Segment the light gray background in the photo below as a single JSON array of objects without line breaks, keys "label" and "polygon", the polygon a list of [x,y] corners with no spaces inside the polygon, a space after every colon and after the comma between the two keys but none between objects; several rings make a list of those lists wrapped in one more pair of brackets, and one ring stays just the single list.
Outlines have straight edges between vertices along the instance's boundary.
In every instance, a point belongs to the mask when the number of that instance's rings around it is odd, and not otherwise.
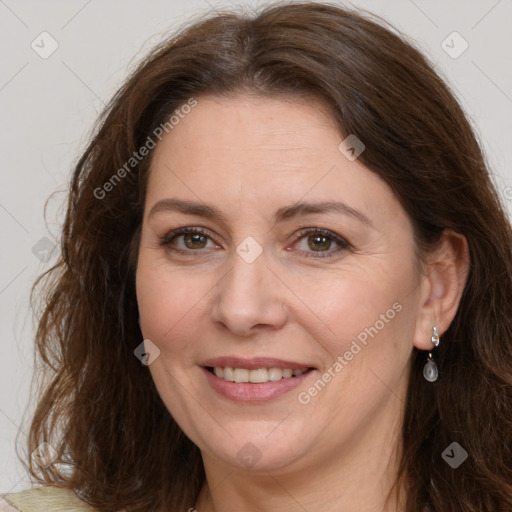
[{"label": "light gray background", "polygon": [[[0,205],[1,244],[0,291],[1,322],[0,393],[0,493],[29,487],[30,482],[16,456],[14,446],[16,434],[23,445],[32,405],[27,409],[33,365],[33,344],[34,324],[28,302],[30,288],[35,278],[52,264],[56,254],[44,262],[45,243],[58,243],[65,193],[72,166],[83,149],[96,117],[132,68],[151,46],[196,14],[232,6],[256,7],[265,1],[167,0],[163,1],[81,0],[56,1],[0,0],[0,45],[2,52],[0,75],[1,138]],[[512,45],[512,0],[356,0],[351,4],[379,14],[414,39],[435,64],[461,99],[483,142],[499,191],[512,218],[512,151],[510,142],[512,130],[512,70],[510,52]],[[440,45],[455,30],[469,43],[468,49],[454,60]],[[58,49],[47,59],[41,58],[31,47],[32,41],[48,49],[49,42],[37,36],[46,30],[58,43]],[[45,200],[56,190],[61,191],[49,205],[46,225],[43,214]],[[448,39],[453,52],[460,48],[460,41]]]}]

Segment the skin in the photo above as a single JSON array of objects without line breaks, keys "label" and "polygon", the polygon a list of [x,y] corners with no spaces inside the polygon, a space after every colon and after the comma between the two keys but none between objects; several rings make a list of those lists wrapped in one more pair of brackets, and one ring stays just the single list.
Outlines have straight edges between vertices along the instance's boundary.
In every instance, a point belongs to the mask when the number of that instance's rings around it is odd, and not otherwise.
[{"label": "skin", "polygon": [[[342,138],[328,110],[316,101],[270,99],[241,93],[227,98],[200,96],[197,105],[156,147],[149,176],[136,278],[141,331],[161,352],[148,367],[163,402],[185,433],[201,449],[207,480],[196,503],[189,504],[200,512],[333,510],[378,512],[399,510],[400,503],[385,508],[384,503],[394,477],[400,448],[398,441],[413,346],[429,351],[433,324],[442,336],[455,316],[469,266],[465,238],[446,230],[438,250],[419,265],[416,259],[411,221],[386,183],[357,160],[351,162],[338,150]],[[263,356],[302,362],[316,368],[298,388],[266,403],[252,404],[235,403],[219,395],[211,388],[198,365],[207,358],[231,355],[241,357]],[[305,405],[298,400],[298,394],[309,389],[351,345],[361,332],[373,325],[397,302],[402,309],[377,332],[333,379]],[[272,224],[272,216],[277,209],[301,201],[341,201],[364,213],[372,225],[339,213],[316,213]],[[147,217],[156,202],[170,197],[210,204],[221,210],[225,221],[165,210]],[[316,246],[314,236],[302,236],[303,228],[324,228],[342,237],[351,244],[344,249],[334,241]],[[172,230],[183,227],[202,227],[210,238],[192,240],[182,234],[165,246],[161,243]],[[258,258],[249,264],[235,250],[250,235],[263,249]],[[236,454],[250,441],[261,458],[250,468]],[[184,255],[171,249],[182,248]]]}]

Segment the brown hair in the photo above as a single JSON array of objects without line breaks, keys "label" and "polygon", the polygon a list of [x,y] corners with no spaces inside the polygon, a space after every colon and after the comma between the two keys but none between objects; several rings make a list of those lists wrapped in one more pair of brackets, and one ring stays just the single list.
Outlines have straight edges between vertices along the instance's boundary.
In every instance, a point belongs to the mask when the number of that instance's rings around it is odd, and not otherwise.
[{"label": "brown hair", "polygon": [[[44,279],[43,305],[36,335],[38,354],[51,373],[41,393],[29,433],[29,453],[45,440],[58,451],[58,459],[45,469],[28,462],[29,471],[38,481],[74,488],[83,499],[102,510],[189,510],[205,480],[200,452],[177,425],[159,397],[149,372],[132,353],[141,342],[134,282],[145,190],[152,155],[139,161],[99,199],[97,191],[146,143],[148,137],[182,105],[204,94],[227,95],[242,91],[285,98],[318,98],[328,104],[343,136],[354,133],[367,147],[358,159],[388,183],[412,220],[419,256],[433,248],[446,227],[466,236],[472,263],[458,311],[436,352],[440,378],[433,385],[421,377],[426,353],[414,350],[402,437],[403,451],[398,481],[406,485],[408,512],[417,512],[428,505],[434,511],[475,512],[512,510],[512,230],[471,127],[456,99],[422,54],[392,30],[364,15],[326,3],[279,3],[251,16],[232,13],[216,14],[200,20],[157,47],[132,74],[110,102],[98,124],[98,130],[73,171],[58,263],[36,281],[32,293]],[[470,455],[455,471],[440,456],[452,442],[458,442]]]}]

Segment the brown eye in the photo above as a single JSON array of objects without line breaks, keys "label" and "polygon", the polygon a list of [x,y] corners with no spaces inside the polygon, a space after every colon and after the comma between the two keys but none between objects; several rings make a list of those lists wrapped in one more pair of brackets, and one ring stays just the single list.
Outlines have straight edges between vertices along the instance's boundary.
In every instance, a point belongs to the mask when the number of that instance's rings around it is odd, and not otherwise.
[{"label": "brown eye", "polygon": [[184,252],[218,247],[211,239],[209,235],[206,232],[199,228],[185,227],[187,228],[181,228],[171,232],[162,239],[161,244],[171,250]]},{"label": "brown eye", "polygon": [[332,242],[327,236],[323,235],[310,235],[307,239],[309,248],[315,251],[322,251],[330,249]]},{"label": "brown eye", "polygon": [[305,253],[306,257],[317,258],[324,258],[334,256],[344,250],[349,248],[350,244],[346,240],[335,233],[330,231],[318,228],[314,228],[301,233],[296,244],[301,252]]},{"label": "brown eye", "polygon": [[204,248],[207,242],[207,238],[205,235],[198,233],[187,233],[182,235],[184,243],[187,248],[192,249]]}]

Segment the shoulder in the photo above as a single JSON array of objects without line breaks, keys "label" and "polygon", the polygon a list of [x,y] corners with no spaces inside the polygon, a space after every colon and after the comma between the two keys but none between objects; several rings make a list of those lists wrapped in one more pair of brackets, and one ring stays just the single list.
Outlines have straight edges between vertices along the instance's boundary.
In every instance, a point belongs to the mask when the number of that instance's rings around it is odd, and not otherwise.
[{"label": "shoulder", "polygon": [[49,486],[40,486],[14,493],[0,494],[0,512],[37,512],[41,511],[64,512],[71,510],[78,512],[93,512],[96,510],[83,501],[70,489],[47,485]]},{"label": "shoulder", "polygon": [[1,497],[0,498],[0,512],[18,512],[18,509],[12,506],[6,501]]}]

